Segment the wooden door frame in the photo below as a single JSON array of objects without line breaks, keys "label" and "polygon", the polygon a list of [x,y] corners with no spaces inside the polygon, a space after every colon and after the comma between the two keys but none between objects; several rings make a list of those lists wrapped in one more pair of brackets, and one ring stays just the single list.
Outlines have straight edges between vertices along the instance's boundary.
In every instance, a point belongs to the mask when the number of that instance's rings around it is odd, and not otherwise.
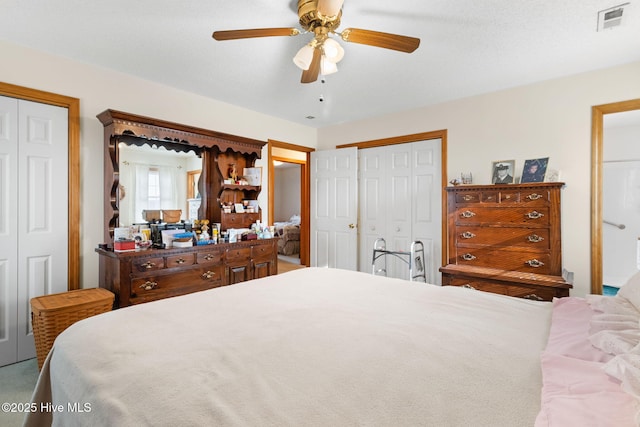
[{"label": "wooden door frame", "polygon": [[441,262],[443,266],[447,264],[448,242],[447,202],[447,196],[445,188],[448,182],[447,176],[447,138],[448,130],[439,130],[400,136],[352,143],[336,146],[337,149],[341,148],[354,147],[362,149],[415,142],[434,139],[440,139],[441,141],[441,203],[442,212],[441,221],[441,240],[442,256]]},{"label": "wooden door frame", "polygon": [[[274,219],[275,171],[274,169],[273,160],[278,160],[286,162],[295,163],[301,165],[300,184],[301,192],[300,197],[301,209],[300,214],[301,218],[300,241],[300,265],[310,266],[310,162],[310,155],[315,149],[311,148],[269,139],[267,146],[268,194],[268,211],[269,221],[272,226]],[[304,153],[304,160],[299,159],[273,155],[273,148],[278,148],[297,152]]]},{"label": "wooden door frame", "polygon": [[80,103],[79,99],[11,84],[0,82],[0,95],[30,101],[67,108],[68,114],[68,290],[80,289]]},{"label": "wooden door frame", "polygon": [[594,106],[592,108],[592,131],[591,154],[591,292],[593,294],[602,294],[603,288],[602,245],[603,241],[602,232],[602,217],[603,157],[604,127],[603,123],[605,114],[609,114],[640,110],[640,99],[624,101]]}]

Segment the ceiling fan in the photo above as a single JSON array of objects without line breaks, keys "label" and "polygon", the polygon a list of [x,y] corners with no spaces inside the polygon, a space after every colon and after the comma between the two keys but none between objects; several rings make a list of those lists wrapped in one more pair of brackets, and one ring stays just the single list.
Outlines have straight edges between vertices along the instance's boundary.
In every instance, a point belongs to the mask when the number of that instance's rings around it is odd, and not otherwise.
[{"label": "ceiling fan", "polygon": [[275,36],[296,36],[300,34],[313,33],[314,37],[310,42],[300,49],[293,59],[294,63],[303,70],[301,79],[301,83],[311,83],[318,79],[319,74],[326,75],[337,71],[337,64],[344,55],[344,49],[329,35],[338,35],[343,41],[362,44],[410,53],[416,50],[420,43],[420,39],[412,37],[355,28],[347,28],[340,32],[336,31],[341,22],[343,0],[298,0],[298,10],[299,22],[305,32],[302,32],[296,28],[270,28],[218,31],[213,32],[212,38],[218,41]]}]

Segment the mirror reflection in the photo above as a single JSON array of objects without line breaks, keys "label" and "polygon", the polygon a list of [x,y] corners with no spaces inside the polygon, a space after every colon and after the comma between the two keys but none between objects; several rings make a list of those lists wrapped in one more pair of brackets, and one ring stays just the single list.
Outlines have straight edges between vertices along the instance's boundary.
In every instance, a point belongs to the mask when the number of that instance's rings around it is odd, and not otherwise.
[{"label": "mirror reflection", "polygon": [[137,146],[120,143],[118,148],[119,152],[119,210],[119,225],[124,226],[147,222],[143,212],[149,210],[166,210],[181,211],[179,218],[176,222],[197,219],[197,213],[200,203],[200,195],[197,191],[197,184],[202,166],[202,160],[192,151],[186,152],[179,152],[168,150],[164,147],[155,145],[151,146],[147,145]]}]

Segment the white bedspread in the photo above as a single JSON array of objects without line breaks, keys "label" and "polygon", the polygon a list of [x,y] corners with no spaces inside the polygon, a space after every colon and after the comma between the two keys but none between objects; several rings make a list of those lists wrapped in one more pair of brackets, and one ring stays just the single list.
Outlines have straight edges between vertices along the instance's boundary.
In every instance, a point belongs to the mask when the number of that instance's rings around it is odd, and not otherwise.
[{"label": "white bedspread", "polygon": [[[35,389],[34,402],[50,402],[65,409],[53,415],[53,424],[61,426],[398,426],[532,426],[540,409],[541,374],[539,357],[546,344],[552,305],[455,287],[441,287],[334,269],[308,268],[262,279],[114,311],[78,322],[59,336]],[[30,415],[25,425],[45,425],[52,413],[43,412]],[[91,411],[71,412],[70,408],[87,408]]]}]

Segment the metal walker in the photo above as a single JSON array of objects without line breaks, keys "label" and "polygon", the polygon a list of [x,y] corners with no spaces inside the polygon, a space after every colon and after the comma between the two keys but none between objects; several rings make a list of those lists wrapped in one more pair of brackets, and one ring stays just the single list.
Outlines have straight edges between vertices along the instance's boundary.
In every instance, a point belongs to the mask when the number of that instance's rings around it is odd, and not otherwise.
[{"label": "metal walker", "polygon": [[[415,241],[411,243],[410,251],[390,251],[386,250],[386,243],[384,238],[379,238],[374,241],[372,264],[372,275],[382,275],[387,276],[386,257],[388,255],[394,256],[408,265],[409,269],[409,281],[414,281],[427,282],[426,273],[426,268],[424,254],[424,244],[420,241]],[[376,268],[376,261],[379,259],[383,260],[381,268]]]}]

